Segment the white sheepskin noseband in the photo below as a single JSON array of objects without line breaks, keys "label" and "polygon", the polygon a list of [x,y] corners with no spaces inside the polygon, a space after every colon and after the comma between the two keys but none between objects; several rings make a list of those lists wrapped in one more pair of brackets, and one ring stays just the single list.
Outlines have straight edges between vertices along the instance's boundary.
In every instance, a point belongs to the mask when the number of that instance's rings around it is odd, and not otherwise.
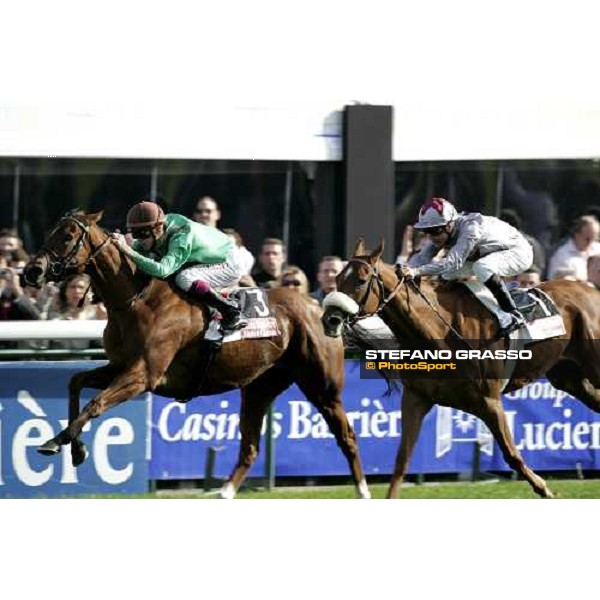
[{"label": "white sheepskin noseband", "polygon": [[332,291],[323,299],[323,308],[327,309],[328,307],[337,308],[348,314],[353,315],[357,314],[359,310],[359,306],[354,300],[344,293],[337,291]]}]

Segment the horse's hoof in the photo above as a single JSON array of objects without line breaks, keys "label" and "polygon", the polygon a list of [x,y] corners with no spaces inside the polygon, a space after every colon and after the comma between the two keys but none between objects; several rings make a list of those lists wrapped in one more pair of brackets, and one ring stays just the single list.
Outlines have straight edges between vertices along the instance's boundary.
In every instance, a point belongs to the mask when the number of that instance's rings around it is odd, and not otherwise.
[{"label": "horse's hoof", "polygon": [[37,448],[37,452],[45,456],[53,456],[61,452],[61,445],[54,440],[50,440]]},{"label": "horse's hoof", "polygon": [[86,459],[88,455],[85,445],[83,442],[71,443],[71,451],[72,463],[74,467],[77,467],[83,463]]},{"label": "horse's hoof", "polygon": [[234,487],[231,482],[226,482],[223,486],[220,491],[220,498],[226,500],[231,500],[235,498],[236,492]]},{"label": "horse's hoof", "polygon": [[371,494],[369,490],[367,485],[366,480],[362,479],[359,483],[356,489],[356,495],[358,499],[371,499]]}]

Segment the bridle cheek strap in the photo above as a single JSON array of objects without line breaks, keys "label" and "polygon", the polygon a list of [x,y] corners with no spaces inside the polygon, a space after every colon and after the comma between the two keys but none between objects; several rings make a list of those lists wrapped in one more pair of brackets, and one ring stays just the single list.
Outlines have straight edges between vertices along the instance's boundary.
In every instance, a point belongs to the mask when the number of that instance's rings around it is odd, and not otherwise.
[{"label": "bridle cheek strap", "polygon": [[[111,239],[108,235],[95,250],[89,239],[89,226],[72,214],[67,214],[59,223],[54,231],[65,220],[74,222],[80,229],[82,233],[76,243],[68,254],[63,257],[57,256],[53,251],[43,248],[41,254],[45,255],[48,262],[48,268],[53,276],[60,277],[70,269],[75,270],[82,266],[86,266],[101,252],[104,247]],[[90,253],[82,263],[78,263],[74,258],[76,257],[86,240],[87,240],[90,249]]]},{"label": "bridle cheek strap", "polygon": [[[374,268],[368,261],[358,258],[353,258],[348,261],[350,263],[358,263],[367,267],[370,275],[365,292],[358,303],[359,310],[357,314],[351,319],[352,323],[365,318],[377,315],[386,307],[397,294],[405,280],[404,277],[398,279],[397,284],[386,298],[385,286],[376,265]],[[365,307],[372,290],[374,281],[377,285],[378,289],[378,307],[372,312],[366,312]]]}]

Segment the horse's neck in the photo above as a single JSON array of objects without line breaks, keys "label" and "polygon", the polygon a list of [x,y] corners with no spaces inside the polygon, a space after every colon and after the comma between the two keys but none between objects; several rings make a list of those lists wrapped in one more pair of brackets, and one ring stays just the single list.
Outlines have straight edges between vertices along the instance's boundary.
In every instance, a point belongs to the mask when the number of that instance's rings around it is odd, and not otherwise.
[{"label": "horse's neck", "polygon": [[[414,288],[411,282],[405,281],[392,300],[382,311],[382,318],[398,339],[407,341],[421,339],[442,340],[447,334],[448,327],[441,319],[449,323],[453,316],[445,314],[445,310],[439,306],[434,290],[429,285],[422,283],[421,292],[436,308],[441,315],[436,315],[433,310]],[[397,280],[392,268],[388,265],[384,265],[381,272],[387,297],[396,288]]]},{"label": "horse's neck", "polygon": [[116,245],[109,242],[91,261],[94,267],[91,277],[96,290],[102,298],[107,308],[123,307],[137,295],[141,292],[144,286],[139,277],[136,277],[136,269],[135,264],[117,249]]}]

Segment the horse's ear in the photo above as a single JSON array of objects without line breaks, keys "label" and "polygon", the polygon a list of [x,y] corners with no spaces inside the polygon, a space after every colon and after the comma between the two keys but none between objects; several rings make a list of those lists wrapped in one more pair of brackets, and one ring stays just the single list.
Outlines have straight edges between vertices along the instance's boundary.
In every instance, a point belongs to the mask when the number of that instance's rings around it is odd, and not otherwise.
[{"label": "horse's ear", "polygon": [[361,256],[365,255],[367,251],[366,248],[364,240],[362,237],[359,237],[356,244],[354,249],[353,256]]},{"label": "horse's ear", "polygon": [[96,223],[98,222],[102,219],[103,215],[103,210],[101,210],[95,213],[90,213],[86,214],[86,216],[87,220],[91,223]]},{"label": "horse's ear", "polygon": [[382,255],[385,247],[384,239],[382,238],[380,241],[379,245],[371,252],[370,257],[370,258],[373,263],[377,262]]}]

